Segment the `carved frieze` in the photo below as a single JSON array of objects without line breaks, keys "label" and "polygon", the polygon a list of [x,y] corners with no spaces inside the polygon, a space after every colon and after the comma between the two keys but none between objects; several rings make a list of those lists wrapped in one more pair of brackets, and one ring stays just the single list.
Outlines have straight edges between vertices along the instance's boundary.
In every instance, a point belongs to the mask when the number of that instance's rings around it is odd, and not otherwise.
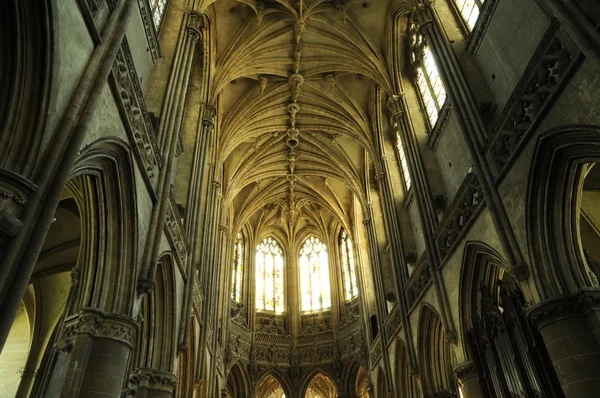
[{"label": "carved frieze", "polygon": [[395,305],[391,312],[389,314],[386,320],[385,325],[387,335],[390,339],[398,329],[402,322],[402,315],[399,306]]},{"label": "carved frieze", "polygon": [[135,392],[141,387],[149,390],[166,392],[172,394],[176,388],[178,379],[177,376],[171,373],[159,371],[149,368],[138,368],[137,370],[129,375],[128,382],[128,391],[131,396],[135,396]]},{"label": "carved frieze", "polygon": [[184,276],[186,272],[186,266],[188,254],[188,246],[185,238],[184,229],[181,216],[176,206],[175,200],[171,190],[169,197],[169,202],[166,209],[165,222],[165,231],[170,244],[174,250],[176,260],[180,266],[181,273],[182,272]]},{"label": "carved frieze", "polygon": [[523,140],[532,129],[540,115],[555,95],[574,63],[576,57],[558,34],[559,23],[555,19],[551,25],[531,60],[508,102],[497,126],[486,142],[485,150],[489,155],[498,172],[501,173],[511,159]]},{"label": "carved frieze", "polygon": [[86,334],[94,338],[102,338],[116,340],[126,344],[133,348],[138,326],[137,322],[132,319],[125,316],[114,314],[106,314],[98,310],[90,308],[84,308],[77,314],[68,317],[65,321],[65,326],[63,334],[63,340],[68,341],[75,339],[77,334]]},{"label": "carved frieze", "polygon": [[117,54],[112,70],[110,80],[117,103],[124,125],[129,137],[135,143],[136,154],[142,170],[146,173],[146,178],[153,179],[162,165],[162,161],[158,148],[155,135],[145,103],[143,93],[139,84],[139,80],[128,44],[124,38],[121,47]]},{"label": "carved frieze", "polygon": [[419,261],[419,262],[415,270],[410,276],[405,289],[409,309],[412,308],[418,298],[425,289],[431,280],[431,270],[426,252]]},{"label": "carved frieze", "polygon": [[536,327],[540,330],[551,323],[570,318],[584,316],[593,311],[600,311],[600,291],[595,289],[582,290],[575,294],[552,298],[541,302],[532,307],[528,312],[528,317]]},{"label": "carved frieze", "polygon": [[458,191],[443,221],[439,226],[436,236],[436,241],[442,261],[455,245],[484,202],[483,194],[480,183],[474,173],[469,173],[466,177]]},{"label": "carved frieze", "polygon": [[146,36],[148,43],[148,47],[152,56],[152,59],[155,60],[161,57],[161,56],[157,33],[152,16],[152,11],[148,0],[138,0],[139,9]]}]

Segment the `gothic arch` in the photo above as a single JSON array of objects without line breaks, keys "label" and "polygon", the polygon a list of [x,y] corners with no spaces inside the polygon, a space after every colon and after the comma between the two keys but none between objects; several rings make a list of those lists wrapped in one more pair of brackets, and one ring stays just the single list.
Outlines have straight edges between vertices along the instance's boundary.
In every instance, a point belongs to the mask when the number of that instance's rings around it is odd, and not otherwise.
[{"label": "gothic arch", "polygon": [[[310,372],[303,378],[301,391],[300,397],[302,398],[306,397],[308,390],[316,379],[319,384],[322,384],[321,389],[323,390],[319,397],[326,398],[332,398],[336,397],[339,392],[339,388],[335,382],[335,378],[326,370],[320,367],[317,367]],[[336,392],[332,395],[325,395],[331,392],[331,386]]]},{"label": "gothic arch", "polygon": [[542,135],[539,139],[533,155],[533,163],[530,171],[526,207],[527,236],[531,260],[532,274],[541,300],[572,293],[582,288],[597,286],[597,282],[585,259],[580,240],[578,210],[580,206],[585,164],[600,161],[600,127],[575,125],[556,128]]},{"label": "gothic arch", "polygon": [[43,142],[48,138],[44,134],[50,91],[54,41],[52,14],[54,0],[46,0],[31,2],[9,2],[3,5],[3,11],[0,17],[0,46],[3,54],[0,58],[0,85],[4,91],[0,101],[0,168],[7,168],[27,178],[32,179],[35,166],[41,155]]},{"label": "gothic arch", "polygon": [[74,166],[71,178],[66,186],[73,194],[81,215],[82,229],[80,258],[81,270],[81,283],[78,290],[74,308],[92,307],[110,314],[132,314],[136,290],[137,240],[138,222],[137,218],[135,182],[132,157],[129,148],[121,139],[101,139],[82,150]]},{"label": "gothic arch", "polygon": [[383,369],[379,365],[377,375],[377,380],[376,397],[379,398],[388,398],[387,383],[387,377]]},{"label": "gothic arch", "polygon": [[274,370],[264,373],[256,385],[254,395],[255,398],[270,398],[270,394],[276,390],[280,386],[284,393],[286,397],[292,397],[291,391],[290,384],[284,376],[278,372]]},{"label": "gothic arch", "polygon": [[249,396],[250,389],[247,374],[242,364],[238,362],[233,365],[230,370],[227,379],[227,391],[228,397],[233,398],[244,398]]},{"label": "gothic arch", "polygon": [[396,347],[395,376],[395,389],[398,396],[407,398],[418,397],[418,384],[416,378],[412,376],[410,369],[410,365],[405,344],[401,339],[397,339]]},{"label": "gothic arch", "polygon": [[454,378],[454,368],[456,364],[456,357],[452,347],[445,337],[441,319],[438,313],[429,304],[423,304],[420,316],[418,332],[418,345],[421,387],[422,392],[426,396],[433,396],[436,394],[457,394],[457,384]]},{"label": "gothic arch", "polygon": [[190,323],[190,331],[189,331],[187,348],[180,354],[179,359],[177,377],[178,375],[178,384],[176,392],[176,398],[186,398],[194,396],[195,382],[194,378],[195,372],[196,339],[196,328],[194,318]]}]

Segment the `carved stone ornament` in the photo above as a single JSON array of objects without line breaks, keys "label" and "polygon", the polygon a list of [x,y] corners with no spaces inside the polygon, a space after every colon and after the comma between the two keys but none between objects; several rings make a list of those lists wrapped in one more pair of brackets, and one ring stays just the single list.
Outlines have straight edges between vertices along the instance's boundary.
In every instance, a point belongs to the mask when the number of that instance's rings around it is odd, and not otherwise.
[{"label": "carved stone ornament", "polygon": [[90,308],[83,308],[79,313],[71,316],[66,319],[63,337],[66,342],[75,339],[77,334],[86,334],[94,338],[101,338],[115,340],[128,345],[133,348],[138,327],[138,323],[131,318],[122,315],[114,314],[106,314],[96,309]]},{"label": "carved stone ornament", "polygon": [[592,288],[587,288],[581,290],[574,294],[552,298],[541,302],[533,306],[528,312],[528,317],[536,327],[540,330],[552,323],[571,318],[584,316],[593,311],[600,311],[600,290]]},{"label": "carved stone ornament", "polygon": [[134,391],[142,387],[150,390],[167,392],[171,394],[173,393],[177,385],[178,377],[172,373],[160,371],[149,368],[142,367],[137,369],[136,371],[130,374],[128,380],[129,390]]},{"label": "carved stone ornament", "polygon": [[305,325],[302,329],[300,333],[302,335],[314,334],[326,332],[329,332],[330,330],[325,324],[323,320],[316,316],[312,316]]},{"label": "carved stone ornament", "polygon": [[466,381],[470,379],[478,377],[477,369],[472,361],[467,361],[457,365],[454,370],[457,379],[464,383]]},{"label": "carved stone ornament", "polygon": [[11,171],[0,168],[0,217],[3,215],[7,215],[17,219],[21,218],[22,212],[28,201],[28,197],[38,188],[32,182]]}]

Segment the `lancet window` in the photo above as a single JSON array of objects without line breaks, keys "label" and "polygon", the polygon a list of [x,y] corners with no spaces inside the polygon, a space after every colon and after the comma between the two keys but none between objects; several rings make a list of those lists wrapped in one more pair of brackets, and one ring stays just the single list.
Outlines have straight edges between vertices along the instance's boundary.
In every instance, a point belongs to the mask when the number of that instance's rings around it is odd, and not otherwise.
[{"label": "lancet window", "polygon": [[168,0],[150,0],[150,5],[152,12],[152,16],[155,27],[157,31],[160,27],[163,18],[165,13],[166,7]]},{"label": "lancet window", "polygon": [[465,23],[471,32],[474,28],[485,0],[453,0],[456,7]]},{"label": "lancet window", "polygon": [[438,67],[436,63],[433,55],[424,38],[418,30],[415,24],[412,24],[410,37],[412,50],[411,57],[415,73],[416,82],[430,127],[433,128],[437,121],[441,109],[445,102],[447,96]]},{"label": "lancet window", "polygon": [[241,232],[239,232],[236,237],[235,242],[234,240],[233,257],[231,295],[232,299],[237,302],[240,302],[242,297],[243,278],[244,264],[244,242],[243,237]]},{"label": "lancet window", "polygon": [[354,299],[358,294],[358,290],[355,266],[353,253],[352,242],[346,231],[342,229],[339,239],[341,262],[343,273],[343,277],[345,300],[348,301]]},{"label": "lancet window", "polygon": [[397,142],[396,144],[401,168],[402,176],[405,186],[407,192],[411,187],[412,183],[408,167],[408,163],[406,155],[399,132],[397,130],[396,134]]},{"label": "lancet window", "polygon": [[312,236],[307,239],[301,248],[300,253],[299,264],[301,284],[301,302],[303,311],[314,311],[323,310],[331,307],[331,288],[329,278],[328,256],[326,246],[319,238]]},{"label": "lancet window", "polygon": [[284,261],[283,252],[276,240],[271,237],[267,237],[256,247],[256,306],[257,310],[270,311],[277,313],[284,313],[284,287],[283,283]]}]

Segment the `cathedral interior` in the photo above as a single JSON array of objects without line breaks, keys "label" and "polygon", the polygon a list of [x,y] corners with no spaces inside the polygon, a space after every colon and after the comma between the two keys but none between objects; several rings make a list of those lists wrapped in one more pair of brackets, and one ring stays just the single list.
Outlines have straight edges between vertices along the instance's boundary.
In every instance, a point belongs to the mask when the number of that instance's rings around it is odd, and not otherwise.
[{"label": "cathedral interior", "polygon": [[600,82],[600,3],[596,0],[8,0],[0,20],[0,397],[169,398],[502,398],[599,397],[600,387],[600,188]]}]

